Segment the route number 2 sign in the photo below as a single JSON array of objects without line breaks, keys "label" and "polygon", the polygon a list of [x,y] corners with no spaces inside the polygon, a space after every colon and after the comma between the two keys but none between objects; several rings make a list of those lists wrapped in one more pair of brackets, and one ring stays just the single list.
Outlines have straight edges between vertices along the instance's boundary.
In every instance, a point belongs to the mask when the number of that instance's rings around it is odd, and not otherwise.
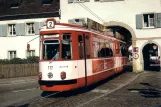
[{"label": "route number 2 sign", "polygon": [[54,28],[54,22],[52,21],[47,21],[47,28]]}]

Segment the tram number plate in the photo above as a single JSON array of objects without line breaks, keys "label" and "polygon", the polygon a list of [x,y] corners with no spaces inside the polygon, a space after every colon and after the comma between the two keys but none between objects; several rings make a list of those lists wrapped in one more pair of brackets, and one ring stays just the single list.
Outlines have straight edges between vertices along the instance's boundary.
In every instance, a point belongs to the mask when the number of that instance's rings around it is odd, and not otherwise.
[{"label": "tram number plate", "polygon": [[53,66],[48,66],[48,70],[53,70]]}]

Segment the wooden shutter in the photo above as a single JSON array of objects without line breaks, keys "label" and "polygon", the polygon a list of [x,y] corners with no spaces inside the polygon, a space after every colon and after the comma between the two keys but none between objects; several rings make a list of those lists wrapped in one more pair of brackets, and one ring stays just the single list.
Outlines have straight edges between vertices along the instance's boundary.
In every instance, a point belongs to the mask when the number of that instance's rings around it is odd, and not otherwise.
[{"label": "wooden shutter", "polygon": [[35,30],[35,34],[38,35],[40,34],[40,29],[44,24],[44,22],[35,22],[34,25]]},{"label": "wooden shutter", "polygon": [[16,36],[19,36],[20,34],[19,30],[20,32],[20,25],[18,24],[17,23],[15,28],[16,32]]},{"label": "wooden shutter", "polygon": [[73,0],[68,0],[68,3],[73,3]]},{"label": "wooden shutter", "polygon": [[44,26],[44,22],[40,22],[40,28]]},{"label": "wooden shutter", "polygon": [[25,34],[25,24],[23,23],[18,23],[20,24],[16,24],[16,35],[19,36],[24,36]]},{"label": "wooden shutter", "polygon": [[137,16],[136,14],[136,29],[142,29],[142,25],[143,19],[142,18],[142,14],[138,14]]},{"label": "wooden shutter", "polygon": [[40,27],[39,22],[36,22],[34,23],[35,35],[39,35],[39,29]]},{"label": "wooden shutter", "polygon": [[25,24],[24,23],[20,23],[20,34],[21,36],[25,36]]},{"label": "wooden shutter", "polygon": [[7,36],[7,25],[0,25],[0,36],[4,36],[3,37]]},{"label": "wooden shutter", "polygon": [[84,0],[85,2],[89,2],[91,0]]},{"label": "wooden shutter", "polygon": [[69,18],[68,23],[72,24],[76,24],[75,23],[74,19],[70,19]]},{"label": "wooden shutter", "polygon": [[156,29],[157,28],[161,28],[161,13],[156,13],[155,16],[155,23],[154,21],[155,24]]}]

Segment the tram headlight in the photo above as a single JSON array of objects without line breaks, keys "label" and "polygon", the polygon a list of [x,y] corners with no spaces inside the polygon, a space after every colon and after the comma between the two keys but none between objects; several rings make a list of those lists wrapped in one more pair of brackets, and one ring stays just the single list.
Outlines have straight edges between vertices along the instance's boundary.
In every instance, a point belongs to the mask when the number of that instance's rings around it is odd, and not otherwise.
[{"label": "tram headlight", "polygon": [[62,71],[60,74],[61,79],[65,79],[66,77],[66,72]]},{"label": "tram headlight", "polygon": [[38,77],[40,81],[42,78],[42,72],[39,72],[39,73]]},{"label": "tram headlight", "polygon": [[53,73],[51,72],[48,73],[48,77],[49,79],[53,78]]}]

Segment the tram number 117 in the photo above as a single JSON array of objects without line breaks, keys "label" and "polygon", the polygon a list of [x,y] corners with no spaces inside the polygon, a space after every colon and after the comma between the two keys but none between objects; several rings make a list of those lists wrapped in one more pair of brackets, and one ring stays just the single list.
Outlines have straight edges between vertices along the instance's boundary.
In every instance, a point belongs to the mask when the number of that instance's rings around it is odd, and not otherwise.
[{"label": "tram number 117", "polygon": [[52,70],[53,68],[53,66],[48,66],[48,70]]}]

